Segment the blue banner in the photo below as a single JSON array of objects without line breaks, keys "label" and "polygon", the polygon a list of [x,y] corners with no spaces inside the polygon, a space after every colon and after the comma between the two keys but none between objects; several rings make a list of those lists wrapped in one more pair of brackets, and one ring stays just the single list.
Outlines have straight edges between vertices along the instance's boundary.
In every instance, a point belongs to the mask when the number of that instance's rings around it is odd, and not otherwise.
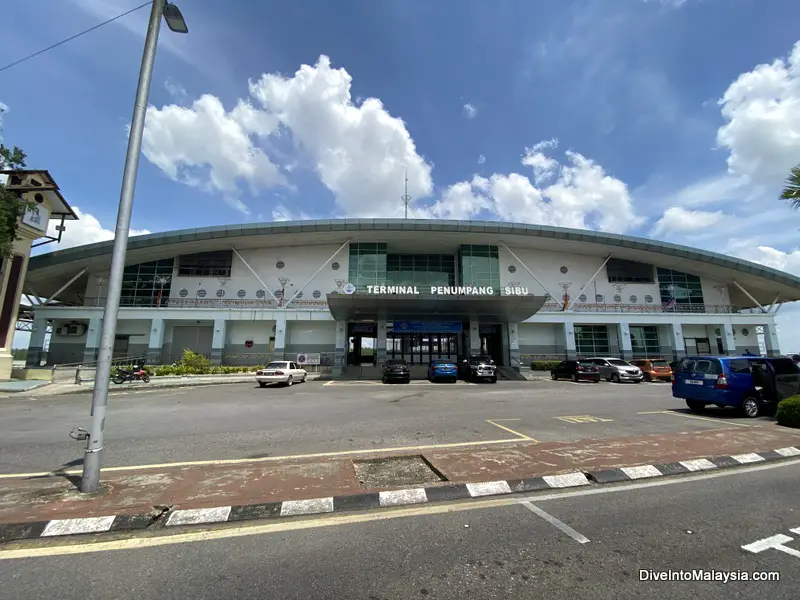
[{"label": "blue banner", "polygon": [[426,333],[462,333],[462,322],[456,322],[419,321],[395,321],[392,325],[392,331],[401,333],[403,332]]}]

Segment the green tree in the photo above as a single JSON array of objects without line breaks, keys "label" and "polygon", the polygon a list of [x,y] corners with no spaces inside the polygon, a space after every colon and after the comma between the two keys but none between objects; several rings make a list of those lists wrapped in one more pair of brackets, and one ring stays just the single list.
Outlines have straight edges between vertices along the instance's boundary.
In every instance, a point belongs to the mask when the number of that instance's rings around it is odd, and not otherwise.
[{"label": "green tree", "polygon": [[[6,259],[10,257],[13,251],[14,242],[18,239],[18,230],[21,218],[28,208],[36,209],[35,202],[21,199],[15,192],[8,190],[4,184],[0,183],[0,259]],[[18,146],[8,147],[0,143],[0,170],[16,170],[25,168],[26,155]]]},{"label": "green tree", "polygon": [[791,169],[789,177],[785,181],[785,186],[781,195],[781,199],[787,201],[795,209],[800,209],[800,163]]}]

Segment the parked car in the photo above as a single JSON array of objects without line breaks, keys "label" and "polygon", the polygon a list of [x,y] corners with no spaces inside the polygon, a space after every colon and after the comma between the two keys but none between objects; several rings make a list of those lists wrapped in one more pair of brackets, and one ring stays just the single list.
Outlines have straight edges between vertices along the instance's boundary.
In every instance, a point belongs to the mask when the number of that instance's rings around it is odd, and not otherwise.
[{"label": "parked car", "polygon": [[383,363],[382,370],[382,382],[385,384],[394,381],[398,381],[404,383],[410,383],[410,371],[408,363],[404,360],[400,359],[390,359]]},{"label": "parked car", "polygon": [[256,372],[256,380],[262,388],[271,383],[278,383],[290,386],[297,382],[302,383],[306,381],[308,373],[294,362],[288,361],[272,361],[262,369]]},{"label": "parked car", "polygon": [[492,383],[497,383],[497,374],[495,362],[489,356],[483,355],[475,355],[463,359],[460,365],[460,371],[464,379],[471,381],[488,381]]},{"label": "parked car", "polygon": [[430,362],[428,370],[428,379],[432,382],[437,380],[444,379],[452,382],[456,382],[458,378],[458,370],[455,362],[447,359],[435,359]]},{"label": "parked car", "polygon": [[748,417],[754,418],[775,407],[779,401],[800,393],[800,367],[790,358],[785,357],[767,358],[752,356],[729,357],[725,356],[695,356],[682,358],[677,365],[672,382],[672,397],[683,399],[692,411],[702,411],[709,403],[721,407],[734,407],[739,409]]},{"label": "parked car", "polygon": [[618,358],[614,358],[594,357],[596,358],[582,359],[591,361],[599,368],[601,376],[607,380],[617,383],[625,381],[631,381],[635,383],[640,383],[643,379],[642,371],[634,365],[624,360]]},{"label": "parked car", "polygon": [[554,380],[569,378],[574,382],[578,382],[582,380],[591,381],[594,383],[599,383],[601,377],[599,368],[593,362],[589,361],[565,360],[551,370],[551,378]]},{"label": "parked car", "polygon": [[630,362],[641,370],[645,381],[671,381],[673,370],[669,363],[663,359],[638,359]]}]

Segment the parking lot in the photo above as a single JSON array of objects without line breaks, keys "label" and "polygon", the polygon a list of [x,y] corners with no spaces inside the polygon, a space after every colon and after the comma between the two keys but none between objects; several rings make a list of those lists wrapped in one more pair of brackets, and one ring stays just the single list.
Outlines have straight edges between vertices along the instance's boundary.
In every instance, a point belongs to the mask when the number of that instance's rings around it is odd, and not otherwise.
[{"label": "parking lot", "polygon": [[[278,457],[333,456],[416,451],[438,448],[462,448],[578,440],[766,425],[771,419],[748,420],[731,410],[711,409],[703,415],[690,414],[681,400],[671,398],[671,385],[660,383],[625,384],[536,381],[502,381],[495,384],[433,384],[423,381],[405,385],[358,381],[332,381],[260,389],[255,383],[122,393],[111,396],[107,420],[105,466],[114,467],[138,465]],[[48,472],[80,463],[82,445],[70,440],[67,433],[75,426],[89,426],[89,395],[0,401],[0,474]]]}]

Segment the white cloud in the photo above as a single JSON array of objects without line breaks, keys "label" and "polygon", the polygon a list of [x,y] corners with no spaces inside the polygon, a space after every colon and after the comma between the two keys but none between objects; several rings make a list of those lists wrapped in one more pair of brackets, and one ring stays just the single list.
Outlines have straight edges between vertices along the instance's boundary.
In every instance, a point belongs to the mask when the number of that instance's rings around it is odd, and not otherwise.
[{"label": "white cloud", "polygon": [[[438,218],[473,218],[483,210],[502,220],[528,222],[538,224],[603,230],[610,232],[626,232],[644,221],[636,215],[626,184],[610,176],[596,163],[576,152],[570,151],[565,152],[566,159],[563,163],[545,155],[542,150],[556,147],[555,139],[528,149],[521,162],[533,170],[533,180],[522,174],[494,174],[487,178],[476,176],[469,182],[460,182],[446,189],[440,200],[417,216],[429,215]],[[548,186],[536,187],[545,180],[553,180]]]},{"label": "white cloud", "polygon": [[681,233],[705,231],[709,228],[722,222],[726,217],[722,211],[711,212],[698,210],[689,210],[680,206],[673,206],[666,210],[653,229],[651,235],[656,236],[662,236],[668,233]]},{"label": "white cloud", "polygon": [[739,248],[737,254],[740,258],[758,263],[773,268],[800,276],[800,248],[787,252],[765,245],[749,245]]},{"label": "white cloud", "polygon": [[480,164],[484,164],[486,161],[486,157],[482,154],[478,156],[477,163]]},{"label": "white cloud", "polygon": [[307,220],[311,218],[309,215],[304,212],[293,214],[289,208],[282,204],[281,204],[272,209],[272,220],[277,222]]},{"label": "white cloud", "polygon": [[462,108],[464,113],[464,116],[468,119],[474,119],[478,113],[478,109],[473,104],[469,103],[465,103]]},{"label": "white cloud", "polygon": [[179,104],[183,104],[187,100],[188,96],[186,89],[179,83],[171,79],[167,79],[164,83],[164,87],[175,102]]},{"label": "white cloud", "polygon": [[741,74],[728,88],[719,102],[722,114],[727,122],[718,130],[717,141],[720,146],[729,150],[728,167],[731,173],[748,176],[755,183],[779,186],[788,174],[790,168],[800,161],[800,41],[793,48],[787,59],[777,59],[770,64],[761,64],[749,72]]},{"label": "white cloud", "polygon": [[[66,221],[61,242],[49,244],[41,247],[43,251],[52,251],[114,239],[116,233],[112,230],[104,228],[97,218],[80,210],[76,205],[72,207],[79,219],[78,221]],[[54,221],[50,221],[47,234],[54,237],[59,233],[54,228],[58,224]],[[129,235],[132,236],[150,234],[150,230],[144,230],[131,229]]]}]

